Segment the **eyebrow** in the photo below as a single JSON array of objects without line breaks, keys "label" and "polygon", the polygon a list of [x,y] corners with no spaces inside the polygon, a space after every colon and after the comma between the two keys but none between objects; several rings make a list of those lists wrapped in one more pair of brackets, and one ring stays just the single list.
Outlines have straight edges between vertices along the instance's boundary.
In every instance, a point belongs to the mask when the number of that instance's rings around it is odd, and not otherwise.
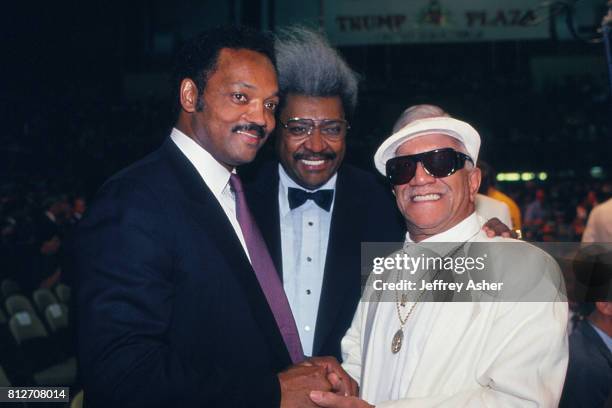
[{"label": "eyebrow", "polygon": [[[253,85],[243,81],[238,81],[231,84],[233,85],[237,85],[250,89],[257,89],[257,87]],[[276,92],[269,96],[268,97],[268,98],[273,97],[279,97],[279,91],[277,90]]]},{"label": "eyebrow", "polygon": [[246,82],[241,81],[237,81],[237,82],[232,83],[232,85],[238,85],[251,89],[256,89],[256,86],[253,85]]}]

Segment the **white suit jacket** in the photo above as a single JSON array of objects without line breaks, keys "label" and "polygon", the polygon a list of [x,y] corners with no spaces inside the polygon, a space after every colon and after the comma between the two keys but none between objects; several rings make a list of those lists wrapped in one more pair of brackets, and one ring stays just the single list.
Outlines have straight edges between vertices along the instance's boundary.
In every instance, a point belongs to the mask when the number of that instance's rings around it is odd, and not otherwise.
[{"label": "white suit jacket", "polygon": [[[389,359],[391,355],[388,332],[376,322],[385,320],[379,316],[382,309],[376,303],[360,302],[352,324],[342,341],[344,368],[360,385],[361,397],[379,408],[444,407],[556,407],[560,398],[568,362],[567,328],[568,308],[565,301],[532,302],[515,301],[503,302],[421,303],[418,307],[435,309],[435,318],[428,326],[429,332],[413,375],[406,389],[401,389],[401,398],[394,400],[373,400],[375,395],[381,396],[381,385],[391,381],[388,369],[379,359]],[[510,265],[521,281],[519,270],[535,276],[540,271],[560,278],[559,268],[553,258],[532,245],[520,242],[520,252],[500,250],[495,256],[500,264]],[[489,241],[485,234],[477,232],[484,221],[474,214],[462,223],[471,233],[476,229],[476,241]],[[540,281],[536,276],[530,286],[547,285],[548,281]],[[518,242],[510,239],[495,238],[499,242]],[[412,340],[407,336],[405,343]]]}]

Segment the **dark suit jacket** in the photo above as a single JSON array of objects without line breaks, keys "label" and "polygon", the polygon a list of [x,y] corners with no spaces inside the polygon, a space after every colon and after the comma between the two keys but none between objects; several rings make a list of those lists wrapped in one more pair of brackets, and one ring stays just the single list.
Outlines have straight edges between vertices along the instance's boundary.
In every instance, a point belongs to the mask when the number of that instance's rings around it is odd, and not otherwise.
[{"label": "dark suit jacket", "polygon": [[603,408],[612,390],[612,354],[598,334],[587,321],[580,321],[569,339],[569,360],[568,369],[560,405],[563,408]]},{"label": "dark suit jacket", "polygon": [[253,270],[231,225],[220,205],[194,168],[170,139],[160,149],[107,181],[77,228],[74,245],[74,267],[76,274],[77,339],[80,374],[88,407],[279,407],[280,389],[276,374],[292,363],[287,350]]},{"label": "dark suit jacket", "polygon": [[[333,355],[341,361],[340,342],[351,323],[361,294],[361,281],[360,260],[361,242],[400,242],[404,240],[405,232],[405,224],[398,211],[389,188],[379,181],[371,174],[344,163],[339,169],[324,274],[322,290],[317,317],[313,350],[313,355]],[[282,274],[282,262],[278,197],[279,179],[277,162],[269,162],[247,177],[246,189],[248,202],[267,243],[278,271]]]}]

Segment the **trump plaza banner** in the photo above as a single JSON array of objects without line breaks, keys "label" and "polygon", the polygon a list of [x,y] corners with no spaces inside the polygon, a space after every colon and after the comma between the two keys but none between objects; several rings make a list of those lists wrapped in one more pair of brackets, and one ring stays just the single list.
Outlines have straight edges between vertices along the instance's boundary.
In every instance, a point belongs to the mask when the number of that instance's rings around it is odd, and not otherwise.
[{"label": "trump plaza banner", "polygon": [[542,1],[532,0],[513,0],[509,1],[491,0],[467,0],[463,1],[451,0],[325,0],[323,4],[323,19],[326,32],[334,45],[358,45],[371,44],[463,42],[509,40],[544,39],[549,38],[547,9]]}]

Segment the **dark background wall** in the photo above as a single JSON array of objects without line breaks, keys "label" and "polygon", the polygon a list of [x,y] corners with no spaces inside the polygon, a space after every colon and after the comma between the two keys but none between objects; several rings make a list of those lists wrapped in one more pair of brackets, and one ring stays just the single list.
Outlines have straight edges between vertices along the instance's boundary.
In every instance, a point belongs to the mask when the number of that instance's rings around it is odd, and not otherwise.
[{"label": "dark background wall", "polygon": [[[155,147],[165,137],[173,121],[168,74],[172,65],[172,56],[181,41],[203,29],[220,23],[242,23],[270,29],[296,22],[316,27],[320,22],[322,1],[293,2],[277,0],[185,1],[139,0],[127,2],[80,1],[11,3],[3,5],[2,23],[4,51],[0,71],[3,84],[0,99],[2,169],[6,178],[35,174],[66,176],[92,190],[111,173]],[[403,108],[414,103],[430,102],[440,104],[452,113],[472,122],[484,137],[483,157],[494,163],[499,171],[546,171],[588,177],[593,166],[600,166],[609,175],[612,137],[610,129],[610,94],[603,45],[581,42],[570,38],[562,15],[555,20],[557,34],[545,40],[436,44],[359,45],[340,47],[340,51],[362,78],[360,102],[349,140],[350,160],[364,167],[371,167],[371,154]],[[587,35],[596,23],[580,27]]]}]

